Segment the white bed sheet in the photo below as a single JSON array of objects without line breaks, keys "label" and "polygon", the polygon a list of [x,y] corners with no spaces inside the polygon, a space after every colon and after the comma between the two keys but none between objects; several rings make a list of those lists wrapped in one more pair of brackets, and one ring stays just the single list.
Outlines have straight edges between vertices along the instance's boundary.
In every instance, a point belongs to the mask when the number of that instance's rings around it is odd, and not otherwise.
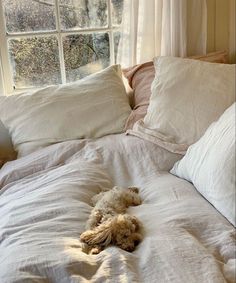
[{"label": "white bed sheet", "polygon": [[[6,164],[0,171],[0,283],[33,282],[52,282],[59,283],[82,282],[173,282],[178,283],[235,282],[235,228],[201,196],[190,183],[172,175],[167,172],[180,157],[161,148],[156,145],[132,136],[122,135],[108,136],[94,141],[90,140],[70,141],[48,147],[18,160]],[[112,187],[113,185],[130,186],[138,186],[144,203],[140,206],[129,208],[129,213],[136,215],[144,225],[144,239],[132,254],[115,247],[109,247],[98,255],[87,255],[82,252],[79,236],[83,230],[91,209],[90,199],[104,187]]]}]

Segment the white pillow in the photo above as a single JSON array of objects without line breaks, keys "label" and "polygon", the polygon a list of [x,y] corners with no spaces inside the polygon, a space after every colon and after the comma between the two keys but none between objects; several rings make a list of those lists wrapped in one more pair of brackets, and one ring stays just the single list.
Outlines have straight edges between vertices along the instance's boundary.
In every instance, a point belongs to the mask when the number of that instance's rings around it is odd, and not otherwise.
[{"label": "white pillow", "polygon": [[154,142],[172,152],[184,154],[189,146],[198,140],[204,133],[207,128],[213,121],[217,120],[220,116],[235,100],[235,65],[211,63],[188,59],[169,57],[158,57],[154,61],[156,71],[155,78],[152,84],[152,92],[148,109],[144,121],[141,120],[136,123],[131,134],[141,136]]},{"label": "white pillow", "polygon": [[197,190],[218,210],[235,226],[235,197],[236,193],[235,184],[235,109],[235,102],[231,107],[227,109],[217,122],[213,123],[207,130],[203,137],[198,142],[191,146],[189,148],[183,159],[177,162],[170,172],[178,177],[183,178],[193,183]]},{"label": "white pillow", "polygon": [[[122,78],[121,70],[119,65],[114,65],[98,73],[92,75],[76,82],[64,85],[47,87],[31,93],[26,93],[4,97],[0,97],[0,118],[5,126],[8,128],[14,145],[20,156],[52,143],[74,139],[89,138],[97,138],[105,135],[119,133],[124,131],[126,121],[131,111]],[[29,150],[25,150],[28,146]]]}]

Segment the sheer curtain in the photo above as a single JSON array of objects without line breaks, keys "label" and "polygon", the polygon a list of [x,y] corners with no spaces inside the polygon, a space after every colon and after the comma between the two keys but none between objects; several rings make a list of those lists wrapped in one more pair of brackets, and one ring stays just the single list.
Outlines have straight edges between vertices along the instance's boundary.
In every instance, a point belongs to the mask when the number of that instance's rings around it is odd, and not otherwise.
[{"label": "sheer curtain", "polygon": [[178,56],[185,57],[187,56],[206,53],[207,31],[207,13],[206,0],[124,0],[123,19],[121,37],[118,50],[117,58],[117,62],[126,67],[145,62],[153,59],[153,57],[161,55],[166,56]]}]

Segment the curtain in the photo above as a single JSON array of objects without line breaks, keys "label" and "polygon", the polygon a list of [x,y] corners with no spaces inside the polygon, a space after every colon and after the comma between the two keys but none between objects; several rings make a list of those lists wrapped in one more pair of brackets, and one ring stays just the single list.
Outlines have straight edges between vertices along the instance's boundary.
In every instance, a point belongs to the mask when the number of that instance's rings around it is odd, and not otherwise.
[{"label": "curtain", "polygon": [[120,42],[118,47],[117,62],[126,67],[152,60],[156,56],[179,56],[184,57],[192,55],[202,54],[206,54],[207,30],[207,13],[206,0],[124,0],[122,27]]}]

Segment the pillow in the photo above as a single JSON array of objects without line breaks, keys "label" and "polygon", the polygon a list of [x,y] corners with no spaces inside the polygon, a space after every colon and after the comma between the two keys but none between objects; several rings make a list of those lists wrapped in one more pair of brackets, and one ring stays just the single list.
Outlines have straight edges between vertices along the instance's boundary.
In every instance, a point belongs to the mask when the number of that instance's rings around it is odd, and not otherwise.
[{"label": "pillow", "polygon": [[155,143],[174,153],[185,154],[188,146],[196,142],[204,133],[209,125],[219,117],[235,100],[235,65],[209,63],[195,60],[170,57],[159,57],[154,60],[156,75],[152,85],[152,93],[147,113],[143,121],[141,120],[135,123],[133,130],[129,130],[128,133],[142,137]]},{"label": "pillow", "polygon": [[13,160],[16,158],[16,154],[13,148],[13,146],[11,142],[11,139],[8,132],[0,120],[0,169],[5,162]]},{"label": "pillow", "polygon": [[231,107],[226,110],[219,120],[211,125],[200,140],[189,148],[183,159],[177,162],[172,169],[171,173],[181,178],[183,178],[193,183],[197,190],[218,210],[235,226],[235,197],[236,193],[235,188],[235,112],[235,102]]},{"label": "pillow", "polygon": [[225,64],[229,63],[228,58],[229,60],[227,51],[218,51],[216,52],[212,52],[205,55],[196,55],[188,57],[190,59],[194,59],[208,62],[217,63],[221,63]]},{"label": "pillow", "polygon": [[150,96],[151,92],[151,84],[155,76],[155,72],[153,62],[148,62],[143,64],[137,65],[131,68],[123,70],[124,75],[128,79],[130,87],[133,89],[133,97],[132,101],[133,109],[127,121],[126,129],[131,129],[136,121],[142,119],[146,114],[149,103]]},{"label": "pillow", "polygon": [[[136,65],[132,67],[123,70],[124,75],[128,80],[130,86],[133,90],[133,110],[130,115],[127,121],[126,129],[132,129],[135,122],[139,120],[144,118],[147,112],[148,107],[151,94],[151,84],[155,76],[155,69],[152,61],[147,63]],[[189,57],[190,58],[209,62],[216,63],[228,63],[228,55],[226,51],[219,51],[217,52],[209,53],[205,55],[200,55]]]},{"label": "pillow", "polygon": [[131,111],[122,78],[121,69],[119,65],[115,65],[76,82],[64,85],[54,86],[47,87],[30,93],[25,93],[4,97],[0,97],[0,118],[10,133],[15,148],[21,157],[39,148],[49,144],[68,140],[86,138],[97,138],[105,135],[119,133],[123,132],[126,121]]}]

